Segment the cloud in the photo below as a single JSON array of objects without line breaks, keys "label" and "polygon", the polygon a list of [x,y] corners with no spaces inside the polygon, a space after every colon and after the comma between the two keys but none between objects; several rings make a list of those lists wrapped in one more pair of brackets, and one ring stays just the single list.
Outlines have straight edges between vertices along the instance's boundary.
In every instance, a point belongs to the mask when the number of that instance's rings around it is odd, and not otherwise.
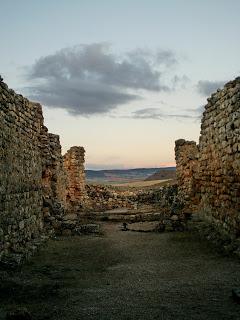
[{"label": "cloud", "polygon": [[199,116],[199,111],[198,109],[194,110],[187,110],[190,112],[186,113],[182,113],[184,114],[178,113],[168,114],[161,111],[161,109],[157,108],[146,108],[135,111],[130,116],[130,117],[136,119],[152,119],[159,120],[170,119],[172,118],[181,120],[182,119],[195,119],[195,120],[199,119],[200,115]]},{"label": "cloud", "polygon": [[227,82],[225,81],[216,81],[200,80],[197,84],[197,90],[201,95],[205,96],[209,96],[213,93],[218,89],[222,87]]},{"label": "cloud", "polygon": [[168,85],[165,80],[165,76],[177,63],[175,55],[172,51],[164,50],[158,50],[154,52],[146,49],[138,49],[119,55],[114,54],[108,44],[104,43],[96,43],[98,44],[81,45],[70,48],[63,49],[51,55],[45,56],[36,61],[28,73],[28,80],[34,83],[28,89],[28,96],[32,99],[36,100],[50,107],[55,107],[66,109],[70,114],[90,116],[88,115],[107,113],[114,109],[118,106],[137,99],[141,99],[140,90],[153,91],[157,92],[164,91],[164,92],[173,90],[173,84]]},{"label": "cloud", "polygon": [[181,76],[175,75],[172,80],[173,86],[175,88],[177,88],[186,89],[188,84],[190,83],[190,78],[185,75]]},{"label": "cloud", "polygon": [[46,85],[39,85],[30,89],[32,93],[30,98],[37,100],[50,107],[62,108],[67,110],[71,115],[79,115],[81,114],[87,116],[92,114],[105,113],[116,107],[116,105],[125,103],[141,97],[122,91],[118,90],[114,87],[108,87],[100,83],[75,79],[70,79],[64,82],[59,79],[53,79]]}]

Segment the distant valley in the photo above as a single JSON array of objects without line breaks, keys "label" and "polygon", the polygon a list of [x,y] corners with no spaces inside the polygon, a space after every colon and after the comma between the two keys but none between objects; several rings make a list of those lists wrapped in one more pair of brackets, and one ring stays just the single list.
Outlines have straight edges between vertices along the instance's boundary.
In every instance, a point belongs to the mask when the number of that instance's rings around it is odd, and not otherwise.
[{"label": "distant valley", "polygon": [[150,181],[151,180],[160,180],[171,179],[175,177],[175,173],[176,169],[175,167],[165,167],[161,168],[146,168],[126,169],[122,169],[100,170],[85,170],[87,182],[92,183],[120,183],[146,180]]}]

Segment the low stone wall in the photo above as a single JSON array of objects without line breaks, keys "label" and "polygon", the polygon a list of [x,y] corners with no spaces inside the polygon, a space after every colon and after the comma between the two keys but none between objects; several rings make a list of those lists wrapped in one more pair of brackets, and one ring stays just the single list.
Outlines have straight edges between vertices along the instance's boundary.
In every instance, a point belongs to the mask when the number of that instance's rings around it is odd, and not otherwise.
[{"label": "low stone wall", "polygon": [[129,192],[117,190],[112,187],[108,186],[98,185],[92,185],[88,184],[86,187],[86,196],[87,194],[86,209],[88,211],[93,211],[98,212],[119,208],[126,208],[130,209],[134,208],[134,201],[131,196],[135,192]]},{"label": "low stone wall", "polygon": [[[176,157],[179,188],[184,195],[185,199],[189,199],[189,203],[193,203],[197,197],[199,203],[198,208],[202,215],[217,227],[221,229],[236,238],[240,236],[240,77],[232,81],[227,83],[222,90],[219,90],[210,97],[204,111],[201,126],[201,134],[198,148],[199,152],[197,156],[197,148],[194,143],[181,140],[176,141]],[[185,154],[188,152],[194,154],[194,159]]]}]

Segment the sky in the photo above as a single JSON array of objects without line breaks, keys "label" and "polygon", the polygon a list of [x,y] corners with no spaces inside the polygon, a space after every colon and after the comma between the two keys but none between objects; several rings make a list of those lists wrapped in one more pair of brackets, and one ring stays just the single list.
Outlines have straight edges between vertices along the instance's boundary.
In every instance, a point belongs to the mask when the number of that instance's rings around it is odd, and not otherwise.
[{"label": "sky", "polygon": [[209,95],[240,74],[240,43],[239,39],[240,25],[240,0],[59,0],[7,0],[0,0],[1,41],[0,62],[0,73],[10,88],[34,101],[40,102],[43,106],[45,123],[50,132],[59,134],[64,154],[73,145],[84,146],[86,151],[86,167],[92,169],[174,166],[174,143],[177,138],[199,141],[201,115]]}]

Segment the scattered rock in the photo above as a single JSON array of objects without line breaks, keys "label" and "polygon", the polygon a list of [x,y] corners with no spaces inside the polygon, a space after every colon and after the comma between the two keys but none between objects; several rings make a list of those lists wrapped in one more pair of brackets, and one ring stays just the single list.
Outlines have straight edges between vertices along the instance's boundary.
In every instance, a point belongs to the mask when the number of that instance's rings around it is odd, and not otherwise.
[{"label": "scattered rock", "polygon": [[77,214],[71,213],[73,214],[68,214],[63,217],[64,222],[65,221],[70,220],[70,221],[75,220],[77,220],[77,216],[78,218]]},{"label": "scattered rock", "polygon": [[172,215],[170,219],[173,221],[178,221],[179,219],[180,218],[176,215]]},{"label": "scattered rock", "polygon": [[126,222],[123,222],[122,227],[122,229],[120,230],[124,231],[128,231],[129,230]]},{"label": "scattered rock", "polygon": [[63,229],[62,232],[63,237],[64,236],[68,236],[72,235],[72,231],[69,229]]},{"label": "scattered rock", "polygon": [[100,225],[96,224],[85,224],[78,226],[75,231],[78,234],[96,234],[100,233]]},{"label": "scattered rock", "polygon": [[154,232],[159,231],[159,222],[139,222],[137,223],[133,223],[128,226],[128,230],[130,231],[145,232]]}]

